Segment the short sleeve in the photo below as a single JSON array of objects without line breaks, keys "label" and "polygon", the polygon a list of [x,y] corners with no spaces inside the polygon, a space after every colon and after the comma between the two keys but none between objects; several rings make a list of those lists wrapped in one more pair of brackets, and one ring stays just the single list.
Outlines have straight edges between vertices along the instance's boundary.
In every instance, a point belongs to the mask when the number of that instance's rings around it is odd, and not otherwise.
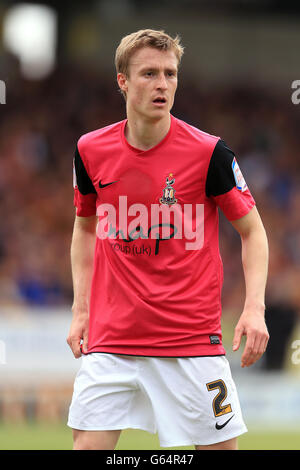
[{"label": "short sleeve", "polygon": [[237,161],[235,154],[221,138],[217,143],[211,157],[206,180],[206,196],[212,198],[227,218],[229,220],[236,220],[247,214],[255,205],[254,199],[247,185]]},{"label": "short sleeve", "polygon": [[93,184],[87,172],[84,164],[82,159],[77,144],[73,161],[73,177],[74,199],[74,205],[76,208],[76,216],[87,217],[96,215],[96,204],[97,194]]}]

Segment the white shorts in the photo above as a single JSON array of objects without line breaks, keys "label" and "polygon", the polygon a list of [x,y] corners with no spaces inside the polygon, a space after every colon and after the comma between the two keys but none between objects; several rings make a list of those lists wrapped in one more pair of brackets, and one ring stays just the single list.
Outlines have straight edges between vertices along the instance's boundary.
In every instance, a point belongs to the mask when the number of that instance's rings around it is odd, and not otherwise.
[{"label": "white shorts", "polygon": [[68,427],[80,430],[120,430],[129,428],[140,429],[153,433],[157,433],[162,447],[206,445],[222,442],[247,432],[242,416],[236,388],[231,375],[229,364],[225,356],[177,358],[145,357],[100,353],[92,353],[82,357],[82,364],[75,379],[73,396],[69,411]]}]

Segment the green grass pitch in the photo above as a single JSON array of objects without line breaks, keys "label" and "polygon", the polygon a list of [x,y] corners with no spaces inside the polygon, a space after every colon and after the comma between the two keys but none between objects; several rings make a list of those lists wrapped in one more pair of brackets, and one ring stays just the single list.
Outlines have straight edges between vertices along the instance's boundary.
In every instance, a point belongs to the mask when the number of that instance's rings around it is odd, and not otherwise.
[{"label": "green grass pitch", "polygon": [[[55,425],[51,424],[27,424],[22,425],[0,424],[0,450],[72,450],[72,436],[71,431],[66,425],[62,424]],[[300,431],[292,431],[282,432],[273,430],[269,432],[256,432],[250,431],[239,438],[239,450],[300,450]],[[125,430],[121,435],[116,450],[161,450],[157,435],[153,435],[139,430]],[[164,450],[180,449],[187,450],[193,449],[193,447],[177,447],[175,448],[168,448]]]}]

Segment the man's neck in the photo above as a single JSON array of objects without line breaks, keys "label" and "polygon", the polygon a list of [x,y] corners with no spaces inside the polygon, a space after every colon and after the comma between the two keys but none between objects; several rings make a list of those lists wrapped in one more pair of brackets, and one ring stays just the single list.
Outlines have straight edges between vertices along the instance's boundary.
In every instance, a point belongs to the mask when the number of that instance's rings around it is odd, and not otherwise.
[{"label": "man's neck", "polygon": [[151,148],[157,145],[167,134],[170,128],[171,120],[170,113],[165,118],[155,121],[148,120],[144,120],[140,118],[131,117],[130,115],[127,115],[128,119],[127,124],[125,130],[125,136],[129,144],[134,147],[143,151],[149,150]]}]

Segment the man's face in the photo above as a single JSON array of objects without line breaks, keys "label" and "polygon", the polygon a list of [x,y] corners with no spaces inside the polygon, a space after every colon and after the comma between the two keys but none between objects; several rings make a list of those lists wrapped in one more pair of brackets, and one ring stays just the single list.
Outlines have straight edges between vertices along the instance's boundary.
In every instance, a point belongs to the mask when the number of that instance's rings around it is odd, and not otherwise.
[{"label": "man's face", "polygon": [[164,51],[149,47],[145,47],[138,50],[132,55],[129,65],[129,72],[127,77],[123,74],[118,74],[118,79],[121,89],[126,92],[127,98],[127,109],[134,112],[143,118],[158,120],[168,115],[174,103],[174,98],[177,86],[177,74],[178,62],[175,54],[172,50]]}]

